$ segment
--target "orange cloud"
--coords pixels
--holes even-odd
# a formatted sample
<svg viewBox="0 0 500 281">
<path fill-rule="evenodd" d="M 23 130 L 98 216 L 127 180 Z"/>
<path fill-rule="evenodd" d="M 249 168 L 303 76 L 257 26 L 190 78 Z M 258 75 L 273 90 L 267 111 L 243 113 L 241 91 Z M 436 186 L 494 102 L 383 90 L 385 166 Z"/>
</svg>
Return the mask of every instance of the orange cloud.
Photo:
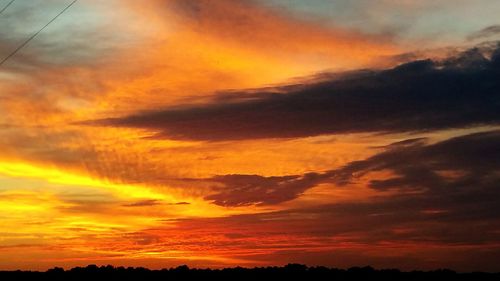
<svg viewBox="0 0 500 281">
<path fill-rule="evenodd" d="M 82 4 L 118 22 L 130 22 L 126 25 L 102 25 L 101 29 L 92 31 L 95 38 L 110 38 L 105 44 L 105 48 L 89 48 L 96 42 L 79 42 L 78 48 L 93 50 L 87 60 L 64 60 L 58 63 L 51 63 L 43 58 L 46 54 L 34 44 L 20 60 L 11 62 L 19 66 L 8 68 L 1 85 L 2 94 L 0 122 L 10 126 L 1 132 L 4 138 L 0 143 L 5 152 L 2 158 L 19 159 L 38 163 L 51 164 L 71 170 L 79 170 L 112 180 L 123 178 L 134 181 L 145 181 L 152 178 L 159 178 L 158 183 L 165 184 L 165 175 L 201 177 L 244 169 L 250 172 L 254 165 L 219 146 L 208 147 L 200 143 L 144 140 L 148 133 L 135 130 L 91 128 L 71 124 L 76 121 L 122 115 L 127 113 L 152 109 L 162 105 L 174 106 L 180 103 L 199 101 L 201 97 L 216 96 L 223 89 L 255 87 L 278 82 L 328 68 L 343 69 L 369 65 L 381 56 L 396 52 L 396 48 L 384 38 L 366 36 L 359 32 L 328 28 L 316 23 L 296 19 L 282 11 L 271 10 L 246 1 L 193 1 L 190 5 L 183 1 L 151 1 L 139 4 L 135 1 L 120 2 L 112 16 L 108 4 L 93 1 Z M 260 144 L 243 144 L 255 148 L 246 159 L 258 159 L 263 150 Z M 214 167 L 208 167 L 198 160 L 208 155 L 216 156 Z M 270 163 L 258 171 L 276 176 L 274 164 Z M 295 171 L 304 169 L 293 167 Z"/>
</svg>

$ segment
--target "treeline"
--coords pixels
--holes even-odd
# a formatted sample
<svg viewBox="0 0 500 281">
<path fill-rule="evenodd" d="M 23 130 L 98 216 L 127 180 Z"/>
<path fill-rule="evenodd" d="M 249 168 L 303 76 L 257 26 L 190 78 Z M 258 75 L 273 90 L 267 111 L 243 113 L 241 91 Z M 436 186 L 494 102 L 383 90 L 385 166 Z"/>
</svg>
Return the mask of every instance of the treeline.
<svg viewBox="0 0 500 281">
<path fill-rule="evenodd" d="M 385 269 L 377 270 L 370 267 L 355 267 L 348 269 L 341 269 L 322 267 L 309 267 L 299 264 L 289 264 L 283 267 L 266 267 L 244 268 L 240 267 L 220 269 L 191 269 L 185 265 L 174 268 L 157 270 L 152 270 L 141 267 L 119 267 L 90 265 L 86 267 L 77 267 L 67 270 L 56 267 L 45 272 L 31 271 L 0 271 L 0 280 L 120 280 L 402 280 L 406 281 L 419 280 L 500 280 L 500 273 L 485 273 L 481 272 L 465 273 L 459 273 L 445 269 L 430 271 L 418 271 L 404 272 L 397 269 Z"/>
</svg>

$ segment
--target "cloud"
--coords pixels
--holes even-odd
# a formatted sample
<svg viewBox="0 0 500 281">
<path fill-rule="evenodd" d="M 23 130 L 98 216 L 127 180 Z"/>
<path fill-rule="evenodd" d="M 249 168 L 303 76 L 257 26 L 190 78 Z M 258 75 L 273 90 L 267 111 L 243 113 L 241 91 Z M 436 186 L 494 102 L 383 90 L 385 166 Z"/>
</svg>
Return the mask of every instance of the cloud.
<svg viewBox="0 0 500 281">
<path fill-rule="evenodd" d="M 488 39 L 495 36 L 500 35 L 500 25 L 492 25 L 485 28 L 475 32 L 467 36 L 467 40 L 471 41 L 481 39 Z"/>
<path fill-rule="evenodd" d="M 163 155 L 149 153 L 143 139 L 133 130 L 72 126 L 73 122 L 92 116 L 96 119 L 116 114 L 118 107 L 123 115 L 164 105 L 197 101 L 216 95 L 220 89 L 239 89 L 275 83 L 328 67 L 353 68 L 363 66 L 380 57 L 395 52 L 395 48 L 387 37 L 366 36 L 360 32 L 324 26 L 317 22 L 298 19 L 284 12 L 266 8 L 253 1 L 178 1 L 150 1 L 146 4 L 135 1 L 87 1 L 77 5 L 62 16 L 0 69 L 0 151 L 12 158 L 38 165 L 54 165 L 59 168 L 117 181 L 150 183 L 151 178 L 172 178 L 193 169 L 191 161 L 182 156 L 182 160 L 155 161 L 156 157 L 166 159 Z M 43 26 L 60 7 L 59 1 L 42 6 L 42 1 L 29 1 L 12 7 L 0 20 L 0 52 L 7 54 L 32 33 L 37 26 Z M 126 140 L 127 150 L 117 149 Z M 301 59 L 289 60 L 290 56 L 298 55 Z M 79 13 L 78 19 L 71 17 L 71 13 Z"/>
<path fill-rule="evenodd" d="M 425 140 L 418 139 L 402 143 L 398 143 L 388 146 L 386 150 L 365 160 L 352 162 L 335 171 L 335 182 L 342 185 L 346 185 L 353 179 L 353 175 L 362 176 L 372 172 L 391 171 L 395 176 L 381 180 L 373 180 L 369 181 L 369 187 L 379 190 L 395 189 L 401 191 L 413 190 L 428 196 L 432 196 L 444 202 L 448 200 L 469 200 L 473 198 L 481 201 L 482 207 L 491 206 L 485 203 L 491 200 L 491 196 L 499 193 L 495 183 L 499 180 L 498 172 L 500 168 L 500 152 L 497 148 L 500 144 L 500 131 L 490 131 L 456 137 L 433 144 L 426 144 Z"/>
<path fill-rule="evenodd" d="M 223 206 L 238 206 L 254 204 L 263 205 L 275 204 L 294 199 L 306 190 L 316 185 L 321 180 L 322 176 L 316 173 L 310 173 L 300 176 L 295 175 L 278 177 L 265 177 L 257 175 L 229 175 L 217 176 L 208 180 L 223 185 L 218 187 L 214 187 L 217 193 L 204 197 L 207 200 L 211 200 L 215 204 Z"/>
<path fill-rule="evenodd" d="M 170 250 L 176 247 L 188 245 L 195 249 L 225 258 L 239 258 L 249 262 L 274 263 L 278 260 L 312 263 L 319 261 L 323 264 L 350 265 L 368 262 L 376 266 L 394 266 L 412 269 L 439 266 L 443 267 L 493 270 L 498 266 L 490 259 L 499 256 L 500 190 L 498 184 L 500 180 L 500 131 L 487 131 L 459 136 L 432 143 L 426 138 L 408 139 L 382 147 L 382 151 L 366 159 L 351 162 L 340 168 L 310 176 L 263 177 L 234 175 L 215 177 L 214 181 L 225 182 L 234 192 L 219 193 L 217 200 L 226 205 L 250 202 L 245 197 L 249 190 L 264 196 L 267 190 L 294 193 L 292 183 L 303 182 L 309 177 L 309 185 L 330 182 L 349 187 L 355 181 L 368 180 L 370 188 L 380 191 L 394 191 L 386 196 L 379 196 L 366 200 L 332 203 L 254 214 L 234 215 L 225 217 L 185 219 L 178 220 L 166 227 L 142 230 L 139 235 L 159 237 L 158 241 L 149 246 L 157 251 Z M 374 180 L 372 175 L 378 172 L 389 172 L 394 175 L 384 180 Z M 185 232 L 191 233 L 186 237 L 179 236 Z M 263 199 L 252 197 L 255 201 Z"/>
<path fill-rule="evenodd" d="M 242 262 L 261 264 L 293 261 L 310 264 L 345 266 L 368 263 L 378 267 L 402 267 L 408 269 L 445 267 L 490 270 L 496 270 L 497 266 L 491 258 L 499 256 L 498 211 L 495 217 L 476 217 L 468 214 L 477 212 L 474 207 L 480 206 L 482 202 L 471 200 L 466 204 L 446 205 L 448 212 L 439 213 L 423 212 L 427 206 L 432 205 L 436 208 L 442 208 L 442 202 L 438 200 L 431 200 L 424 205 L 425 199 L 417 195 L 408 194 L 403 196 L 381 198 L 367 202 L 355 202 L 331 204 L 256 214 L 236 215 L 226 217 L 185 219 L 171 222 L 165 227 L 157 227 L 140 231 L 136 236 L 155 237 L 159 239 L 147 247 L 152 250 L 161 253 L 165 251 L 179 250 L 192 249 L 227 259 L 238 259 Z M 190 233 L 183 237 L 181 233 Z"/>
<path fill-rule="evenodd" d="M 308 82 L 274 88 L 265 88 L 260 93 L 255 90 L 238 92 L 243 98 L 248 93 L 253 94 L 254 99 L 228 102 L 216 102 L 198 106 L 174 108 L 140 113 L 120 118 L 104 119 L 88 123 L 100 125 L 143 128 L 158 132 L 157 138 L 217 141 L 268 138 L 282 138 L 305 137 L 326 134 L 336 134 L 360 132 L 384 132 L 388 133 L 422 131 L 473 126 L 480 124 L 497 124 L 500 120 L 500 85 L 497 78 L 500 71 L 500 49 L 494 50 L 491 60 L 485 58 L 480 49 L 475 48 L 467 51 L 458 56 L 441 61 L 422 60 L 404 64 L 392 69 L 381 71 L 366 71 L 319 81 Z"/>
<path fill-rule="evenodd" d="M 253 204 L 262 205 L 276 204 L 297 198 L 305 191 L 322 183 L 333 183 L 339 186 L 348 186 L 354 181 L 367 177 L 369 188 L 381 191 L 395 190 L 399 193 L 415 192 L 422 196 L 421 207 L 431 209 L 445 209 L 448 216 L 447 203 L 452 207 L 459 201 L 474 199 L 482 203 L 474 207 L 481 213 L 474 215 L 480 217 L 496 216 L 499 210 L 496 206 L 500 203 L 496 199 L 500 194 L 496 184 L 500 181 L 500 166 L 500 131 L 491 131 L 460 136 L 429 145 L 425 138 L 411 139 L 391 144 L 385 147 L 383 151 L 363 160 L 350 162 L 342 167 L 323 172 L 275 177 L 266 177 L 255 175 L 233 175 L 217 176 L 206 180 L 220 184 L 213 187 L 215 193 L 204 198 L 222 206 L 237 206 Z M 393 175 L 382 179 L 370 179 L 369 173 L 388 172 Z"/>
<path fill-rule="evenodd" d="M 188 1 L 172 0 L 167 3 L 160 1 L 162 7 L 168 6 L 185 26 L 196 32 L 203 30 L 204 34 L 214 37 L 223 42 L 250 50 L 257 50 L 273 57 L 281 57 L 287 61 L 290 52 L 301 53 L 301 59 L 297 56 L 296 61 L 312 55 L 328 60 L 333 59 L 334 67 L 351 65 L 356 62 L 366 63 L 377 57 L 393 53 L 396 49 L 392 41 L 392 37 L 387 34 L 372 35 L 352 29 L 338 27 L 333 25 L 327 26 L 321 21 L 299 17 L 285 9 L 272 8 L 256 1 L 238 1 L 222 0 L 217 2 L 206 0 Z"/>
<path fill-rule="evenodd" d="M 171 203 L 168 204 L 170 205 L 189 205 L 192 203 L 182 201 L 181 202 Z"/>
<path fill-rule="evenodd" d="M 122 206 L 129 207 L 142 207 L 153 206 L 157 205 L 162 204 L 159 200 L 154 200 L 155 199 L 151 200 L 143 200 L 127 204 L 125 204 Z"/>
<path fill-rule="evenodd" d="M 128 207 L 147 207 L 161 205 L 177 206 L 184 205 L 191 205 L 189 204 L 191 203 L 182 201 L 180 202 L 168 203 L 164 203 L 160 200 L 150 199 L 146 199 L 148 200 L 142 200 L 126 204 L 125 204 L 121 206 Z"/>
</svg>

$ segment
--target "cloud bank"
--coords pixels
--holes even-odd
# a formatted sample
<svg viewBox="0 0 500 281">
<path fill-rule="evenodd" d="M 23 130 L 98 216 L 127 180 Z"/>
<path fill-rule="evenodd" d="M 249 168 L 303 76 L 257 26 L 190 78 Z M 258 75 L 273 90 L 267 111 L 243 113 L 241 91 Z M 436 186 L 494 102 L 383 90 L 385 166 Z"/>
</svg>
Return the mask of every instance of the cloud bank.
<svg viewBox="0 0 500 281">
<path fill-rule="evenodd" d="M 455 212 L 459 212 L 461 216 L 490 217 L 497 217 L 500 210 L 498 182 L 500 182 L 500 131 L 490 131 L 459 136 L 436 143 L 430 144 L 425 138 L 411 139 L 385 146 L 383 151 L 363 160 L 350 162 L 340 168 L 322 172 L 276 177 L 265 177 L 254 175 L 228 175 L 215 177 L 210 180 L 223 185 L 215 188 L 216 193 L 205 198 L 212 201 L 216 204 L 224 206 L 237 206 L 253 204 L 269 205 L 288 201 L 298 197 L 307 190 L 322 183 L 332 183 L 339 187 L 348 186 L 354 182 L 364 178 L 368 179 L 368 187 L 380 191 L 397 190 L 401 200 L 411 198 L 412 204 L 418 204 L 423 209 L 438 209 L 450 216 Z M 369 173 L 389 172 L 393 175 L 382 179 L 370 179 Z M 461 205 L 472 207 L 474 212 L 469 208 L 461 210 Z M 409 192 L 410 197 L 406 197 Z"/>
<path fill-rule="evenodd" d="M 420 60 L 404 64 L 392 69 L 380 71 L 366 71 L 335 78 L 259 90 L 232 92 L 233 97 L 243 97 L 241 100 L 234 98 L 227 102 L 218 101 L 202 105 L 151 111 L 118 118 L 112 118 L 88 122 L 92 124 L 111 126 L 141 128 L 157 132 L 156 137 L 170 139 L 216 141 L 270 138 L 286 138 L 305 137 L 326 134 L 337 134 L 361 132 L 379 132 L 390 133 L 423 131 L 464 127 L 488 124 L 499 124 L 500 117 L 500 84 L 498 78 L 500 71 L 500 49 L 492 50 L 492 58 L 487 58 L 480 49 L 474 48 L 454 57 L 442 61 Z"/>
</svg>

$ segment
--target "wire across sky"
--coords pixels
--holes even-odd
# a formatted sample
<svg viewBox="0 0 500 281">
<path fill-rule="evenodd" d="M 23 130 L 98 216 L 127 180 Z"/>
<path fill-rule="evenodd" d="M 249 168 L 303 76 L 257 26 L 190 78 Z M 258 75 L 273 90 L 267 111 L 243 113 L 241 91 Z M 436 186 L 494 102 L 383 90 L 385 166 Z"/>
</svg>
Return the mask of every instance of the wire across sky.
<svg viewBox="0 0 500 281">
<path fill-rule="evenodd" d="M 8 55 L 0 62 L 0 66 L 1 66 L 12 57 L 15 55 L 22 49 L 39 34 L 52 23 L 64 13 L 79 0 L 74 0 L 69 4 L 54 17 L 46 24 L 35 33 L 26 40 Z M 7 6 L 0 11 L 0 14 L 10 6 L 15 0 L 13 0 L 7 4 Z"/>
</svg>

